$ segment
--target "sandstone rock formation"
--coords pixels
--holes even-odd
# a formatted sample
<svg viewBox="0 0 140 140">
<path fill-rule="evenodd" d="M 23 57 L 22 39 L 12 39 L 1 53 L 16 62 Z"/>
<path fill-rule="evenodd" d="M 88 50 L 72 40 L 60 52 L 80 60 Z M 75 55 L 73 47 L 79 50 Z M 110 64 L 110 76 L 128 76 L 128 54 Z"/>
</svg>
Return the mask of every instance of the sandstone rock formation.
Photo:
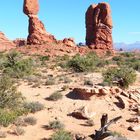
<svg viewBox="0 0 140 140">
<path fill-rule="evenodd" d="M 27 40 L 26 39 L 18 38 L 14 40 L 13 39 L 13 43 L 17 46 L 15 47 L 19 47 L 27 45 Z"/>
<path fill-rule="evenodd" d="M 73 38 L 64 38 L 63 41 L 64 44 L 70 47 L 75 47 L 76 45 L 76 44 Z"/>
<path fill-rule="evenodd" d="M 37 15 L 39 10 L 39 5 L 38 0 L 24 0 L 24 4 L 23 11 L 29 18 L 29 26 L 28 30 L 29 34 L 27 40 L 27 44 L 31 45 L 42 44 L 49 42 L 55 42 L 56 40 L 53 35 L 50 34 L 46 32 L 45 28 L 43 23 L 39 20 Z"/>
<path fill-rule="evenodd" d="M 112 31 L 113 26 L 112 23 L 111 12 L 109 4 L 105 3 L 100 3 L 97 5 L 94 4 L 89 7 L 86 13 L 86 45 L 87 45 L 92 48 L 95 49 L 111 50 L 113 48 Z"/>
<path fill-rule="evenodd" d="M 5 37 L 4 33 L 0 32 L 0 51 L 3 50 L 8 50 L 16 46 L 15 45 L 15 44 L 7 38 Z"/>
</svg>

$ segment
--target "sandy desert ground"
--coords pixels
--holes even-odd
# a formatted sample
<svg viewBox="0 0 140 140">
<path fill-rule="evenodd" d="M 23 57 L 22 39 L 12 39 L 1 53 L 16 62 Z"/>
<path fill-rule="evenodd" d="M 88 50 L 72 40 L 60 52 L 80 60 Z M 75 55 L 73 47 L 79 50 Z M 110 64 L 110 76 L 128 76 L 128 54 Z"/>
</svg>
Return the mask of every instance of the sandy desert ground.
<svg viewBox="0 0 140 140">
<path fill-rule="evenodd" d="M 55 77 L 66 77 L 72 80 L 71 81 L 70 83 L 58 82 L 54 85 L 47 86 L 45 85 L 41 85 L 38 87 L 32 87 L 32 85 L 29 85 L 27 81 L 21 81 L 18 90 L 22 92 L 22 94 L 26 97 L 28 101 L 37 101 L 44 104 L 45 105 L 45 109 L 34 114 L 30 114 L 27 116 L 34 116 L 37 120 L 37 124 L 33 126 L 28 126 L 24 127 L 25 133 L 23 136 L 18 136 L 10 134 L 8 134 L 8 137 L 4 139 L 7 140 L 40 140 L 44 138 L 48 138 L 55 132 L 52 130 L 48 130 L 44 127 L 50 123 L 48 122 L 55 120 L 56 118 L 65 124 L 65 129 L 75 134 L 79 133 L 84 135 L 86 136 L 92 134 L 97 130 L 100 128 L 100 119 L 103 113 L 107 113 L 109 117 L 109 119 L 111 119 L 117 116 L 122 115 L 120 116 L 124 117 L 115 124 L 113 124 L 108 128 L 112 131 L 115 131 L 122 134 L 124 136 L 128 138 L 131 138 L 135 140 L 139 140 L 140 138 L 140 129 L 135 132 L 133 132 L 126 129 L 132 124 L 125 121 L 136 114 L 133 113 L 135 112 L 129 111 L 128 107 L 128 103 L 126 97 L 122 97 L 126 102 L 126 107 L 125 109 L 121 109 L 114 104 L 117 100 L 116 98 L 111 95 L 101 96 L 102 97 L 93 96 L 92 95 L 91 100 L 87 100 L 73 99 L 67 96 L 67 95 L 73 88 L 78 87 L 84 88 L 89 88 L 89 86 L 84 85 L 84 80 L 88 78 L 93 81 L 94 85 L 101 83 L 103 79 L 101 73 L 80 73 L 82 74 L 71 73 L 65 72 L 59 68 L 52 71 L 53 70 L 44 69 L 42 70 L 42 74 L 47 75 L 52 75 Z M 87 126 L 86 120 L 77 119 L 73 117 L 68 115 L 69 114 L 71 113 L 76 109 L 80 108 L 82 106 L 86 106 L 91 110 L 97 114 L 92 118 L 94 122 L 94 126 Z M 45 98 L 49 97 L 53 92 L 60 90 L 61 91 L 64 85 L 67 85 L 69 88 L 64 91 L 61 92 L 63 94 L 63 98 L 61 100 L 55 101 L 50 101 Z M 140 80 L 140 73 L 137 73 L 138 76 L 135 85 L 132 86 L 131 89 L 136 89 L 140 90 L 139 84 Z M 10 130 L 12 126 L 10 126 L 5 130 Z M 4 129 L 6 128 L 2 128 L 2 130 Z M 42 79 L 37 79 L 40 80 Z"/>
</svg>

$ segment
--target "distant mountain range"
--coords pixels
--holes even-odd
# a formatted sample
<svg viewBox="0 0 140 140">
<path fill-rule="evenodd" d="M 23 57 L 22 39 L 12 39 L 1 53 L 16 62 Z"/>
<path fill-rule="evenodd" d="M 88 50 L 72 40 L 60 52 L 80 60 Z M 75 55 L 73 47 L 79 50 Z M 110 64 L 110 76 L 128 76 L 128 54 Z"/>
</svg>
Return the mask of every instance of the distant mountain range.
<svg viewBox="0 0 140 140">
<path fill-rule="evenodd" d="M 117 49 L 117 50 L 122 49 L 125 51 L 131 51 L 136 50 L 140 50 L 140 41 L 138 41 L 136 42 L 131 44 L 121 43 L 114 43 L 114 48 Z"/>
</svg>

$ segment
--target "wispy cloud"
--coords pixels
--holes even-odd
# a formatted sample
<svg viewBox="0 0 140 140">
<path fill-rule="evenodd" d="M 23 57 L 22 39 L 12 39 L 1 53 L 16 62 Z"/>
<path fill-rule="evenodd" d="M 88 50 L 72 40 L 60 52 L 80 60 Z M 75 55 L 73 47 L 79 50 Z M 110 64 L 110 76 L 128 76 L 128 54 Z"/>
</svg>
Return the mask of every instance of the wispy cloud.
<svg viewBox="0 0 140 140">
<path fill-rule="evenodd" d="M 140 35 L 140 31 L 136 31 L 138 32 L 129 32 L 129 34 L 134 35 Z"/>
</svg>

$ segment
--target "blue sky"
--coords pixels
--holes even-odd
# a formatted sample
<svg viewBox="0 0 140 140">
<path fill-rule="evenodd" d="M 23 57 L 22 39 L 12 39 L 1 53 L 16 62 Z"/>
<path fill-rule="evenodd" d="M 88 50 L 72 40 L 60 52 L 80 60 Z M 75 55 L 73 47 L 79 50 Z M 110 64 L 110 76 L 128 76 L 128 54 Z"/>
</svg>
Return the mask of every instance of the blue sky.
<svg viewBox="0 0 140 140">
<path fill-rule="evenodd" d="M 113 38 L 114 42 L 119 42 L 132 43 L 138 41 L 140 41 L 140 0 L 86 0 L 39 0 L 40 4 L 39 18 L 42 20 L 45 25 L 47 31 L 51 33 L 56 36 L 57 39 L 62 39 L 66 37 L 74 37 L 77 43 L 78 42 L 84 42 L 85 40 L 85 13 L 90 4 L 96 3 L 104 1 L 110 3 L 112 11 L 113 22 L 114 26 L 113 31 Z M 12 39 L 19 38 L 26 38 L 28 34 L 28 18 L 27 16 L 23 14 L 23 0 L 13 0 L 12 2 L 9 0 L 1 0 L 0 9 L 0 31 L 4 32 L 8 38 Z"/>
</svg>

